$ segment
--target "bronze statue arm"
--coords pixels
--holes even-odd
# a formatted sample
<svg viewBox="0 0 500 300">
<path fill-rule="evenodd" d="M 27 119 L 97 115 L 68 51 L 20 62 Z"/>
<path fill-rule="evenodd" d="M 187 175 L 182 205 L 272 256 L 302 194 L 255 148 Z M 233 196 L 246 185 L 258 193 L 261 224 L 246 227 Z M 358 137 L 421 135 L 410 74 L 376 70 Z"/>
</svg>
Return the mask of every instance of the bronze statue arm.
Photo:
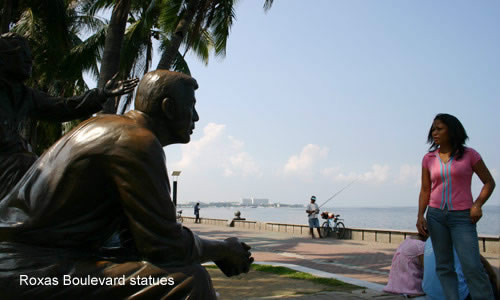
<svg viewBox="0 0 500 300">
<path fill-rule="evenodd" d="M 50 96 L 42 92 L 34 90 L 29 90 L 32 94 L 33 104 L 30 115 L 35 118 L 62 122 L 84 117 L 86 117 L 101 110 L 104 102 L 110 97 L 119 96 L 133 91 L 138 82 L 138 78 L 123 80 L 116 80 L 116 75 L 108 81 L 103 89 L 92 89 L 86 92 L 82 95 L 67 98 Z"/>
</svg>

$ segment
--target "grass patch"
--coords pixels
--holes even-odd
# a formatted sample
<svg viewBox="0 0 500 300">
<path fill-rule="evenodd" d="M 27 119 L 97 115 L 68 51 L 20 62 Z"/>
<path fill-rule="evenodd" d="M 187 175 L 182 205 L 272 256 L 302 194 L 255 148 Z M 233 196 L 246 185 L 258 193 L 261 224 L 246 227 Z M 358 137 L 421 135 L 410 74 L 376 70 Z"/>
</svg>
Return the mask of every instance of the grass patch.
<svg viewBox="0 0 500 300">
<path fill-rule="evenodd" d="M 319 277 L 312 275 L 308 273 L 296 271 L 285 267 L 276 266 L 268 265 L 252 265 L 252 269 L 257 271 L 270 273 L 289 278 L 303 280 L 311 281 L 311 282 L 328 286 L 333 287 L 337 290 L 350 290 L 361 289 L 362 287 L 346 283 L 336 279 Z"/>
<path fill-rule="evenodd" d="M 358 289 L 362 289 L 362 287 L 346 283 L 336 279 L 319 277 L 312 275 L 308 273 L 296 271 L 292 269 L 284 267 L 268 265 L 252 264 L 251 269 L 256 271 L 274 274 L 282 277 L 300 280 L 306 280 L 314 283 L 328 286 L 340 291 L 348 291 Z M 217 265 L 204 265 L 205 268 L 210 269 L 218 269 Z"/>
<path fill-rule="evenodd" d="M 211 265 L 213 264 L 209 265 L 203 265 L 204 268 L 209 269 L 220 269 L 215 265 Z"/>
</svg>

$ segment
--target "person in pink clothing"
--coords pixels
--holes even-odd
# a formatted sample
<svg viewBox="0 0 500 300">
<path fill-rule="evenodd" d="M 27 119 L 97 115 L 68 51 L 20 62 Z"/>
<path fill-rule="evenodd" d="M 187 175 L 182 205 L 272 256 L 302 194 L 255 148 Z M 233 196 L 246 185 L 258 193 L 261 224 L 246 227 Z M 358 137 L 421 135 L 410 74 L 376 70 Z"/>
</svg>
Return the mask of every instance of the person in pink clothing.
<svg viewBox="0 0 500 300">
<path fill-rule="evenodd" d="M 472 299 L 494 299 L 493 292 L 489 283 L 487 275 L 481 263 L 480 259 L 476 224 L 482 216 L 482 207 L 494 190 L 495 182 L 479 153 L 464 145 L 468 137 L 463 126 L 457 118 L 448 114 L 438 114 L 435 118 L 428 134 L 428 141 L 431 145 L 429 152 L 424 157 L 422 163 L 422 181 L 419 199 L 419 206 L 416 226 L 420 234 L 430 233 L 436 260 L 436 271 L 446 299 L 459 299 L 457 275 L 454 268 L 453 247 L 456 250 Z M 474 173 L 478 175 L 483 184 L 481 191 L 474 201 L 471 191 L 471 181 Z M 427 218 L 423 217 L 427 209 Z"/>
<path fill-rule="evenodd" d="M 408 238 L 401 243 L 393 257 L 389 277 L 388 284 L 384 287 L 383 291 L 389 293 L 402 294 L 414 296 L 423 295 L 424 293 L 422 289 L 423 269 L 423 258 L 426 238 L 420 236 L 417 238 Z"/>
</svg>

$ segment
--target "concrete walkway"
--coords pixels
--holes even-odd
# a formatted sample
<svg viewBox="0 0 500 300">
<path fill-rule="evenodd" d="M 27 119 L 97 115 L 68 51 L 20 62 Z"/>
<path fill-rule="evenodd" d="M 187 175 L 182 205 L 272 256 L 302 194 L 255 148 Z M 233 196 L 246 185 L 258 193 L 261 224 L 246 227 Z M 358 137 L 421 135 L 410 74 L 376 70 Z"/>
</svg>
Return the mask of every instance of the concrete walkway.
<svg viewBox="0 0 500 300">
<path fill-rule="evenodd" d="M 330 293 L 302 296 L 294 299 L 364 299 L 368 298 L 387 299 L 401 299 L 405 297 L 383 293 L 382 289 L 387 282 L 393 255 L 398 246 L 394 244 L 377 243 L 361 241 L 329 239 L 314 239 L 302 236 L 294 236 L 284 233 L 261 231 L 252 231 L 246 229 L 197 224 L 185 224 L 191 229 L 202 237 L 210 239 L 222 239 L 234 236 L 239 238 L 252 247 L 251 251 L 256 263 L 280 265 L 322 277 L 334 278 L 366 288 L 365 292 L 357 294 L 335 293 Z M 491 255 L 486 257 L 498 274 L 500 265 L 500 258 L 495 255 Z"/>
</svg>

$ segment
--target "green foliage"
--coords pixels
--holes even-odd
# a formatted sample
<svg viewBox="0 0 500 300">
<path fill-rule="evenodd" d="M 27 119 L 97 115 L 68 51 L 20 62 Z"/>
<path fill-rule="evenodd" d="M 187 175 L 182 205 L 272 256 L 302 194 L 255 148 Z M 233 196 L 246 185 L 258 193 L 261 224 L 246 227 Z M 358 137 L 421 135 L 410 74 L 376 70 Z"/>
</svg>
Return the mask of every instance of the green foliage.
<svg viewBox="0 0 500 300">
<path fill-rule="evenodd" d="M 252 269 L 258 271 L 270 273 L 289 278 L 295 279 L 306 280 L 319 284 L 325 285 L 336 288 L 336 290 L 342 289 L 343 290 L 349 290 L 360 289 L 361 287 L 353 285 L 331 278 L 317 277 L 308 273 L 296 271 L 285 267 L 266 265 L 256 265 L 252 265 Z"/>
<path fill-rule="evenodd" d="M 361 287 L 343 282 L 335 279 L 319 277 L 312 275 L 308 273 L 296 271 L 292 269 L 284 267 L 278 266 L 256 264 L 252 264 L 251 269 L 256 271 L 274 274 L 277 275 L 288 278 L 300 280 L 305 280 L 313 282 L 313 283 L 325 285 L 333 288 L 336 290 L 342 290 L 346 291 L 358 289 L 361 289 Z M 208 269 L 218 269 L 217 265 L 205 265 L 204 267 Z"/>
<path fill-rule="evenodd" d="M 190 49 L 206 64 L 208 64 L 210 53 L 213 52 L 215 56 L 225 56 L 227 43 L 231 27 L 235 18 L 234 6 L 238 0 L 200 0 L 196 8 L 196 12 L 183 41 L 184 49 L 184 56 Z M 176 31 L 179 25 L 184 19 L 190 5 L 190 1 L 174 0 L 169 1 L 163 1 L 164 7 L 161 12 L 158 22 L 160 28 L 164 34 L 163 43 L 164 50 L 171 45 L 168 42 Z M 174 58 L 173 69 L 180 67 L 179 58 Z"/>
<path fill-rule="evenodd" d="M 202 266 L 205 267 L 207 269 L 217 269 L 219 268 L 215 265 L 206 265 Z"/>
</svg>

